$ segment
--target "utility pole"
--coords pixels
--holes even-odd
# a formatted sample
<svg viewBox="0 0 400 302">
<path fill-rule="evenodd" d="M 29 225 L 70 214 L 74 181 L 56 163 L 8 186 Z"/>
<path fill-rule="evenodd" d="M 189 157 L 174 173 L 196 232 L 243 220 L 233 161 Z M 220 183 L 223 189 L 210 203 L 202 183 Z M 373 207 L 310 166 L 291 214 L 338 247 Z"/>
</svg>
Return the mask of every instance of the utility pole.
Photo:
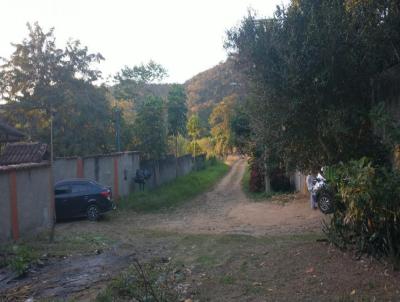
<svg viewBox="0 0 400 302">
<path fill-rule="evenodd" d="M 53 168 L 54 155 L 53 157 L 54 152 L 53 141 L 53 109 L 51 105 L 50 106 L 50 153 L 51 151 L 50 160 L 51 165 Z"/>
<path fill-rule="evenodd" d="M 115 123 L 115 128 L 116 138 L 115 136 L 116 142 L 116 151 L 119 152 L 121 151 L 120 134 L 120 125 L 121 111 L 118 107 L 114 107 Z"/>
<path fill-rule="evenodd" d="M 51 192 L 53 192 L 53 194 L 51 194 L 52 204 L 52 211 L 53 219 L 51 227 L 49 239 L 50 243 L 54 242 L 55 231 L 56 217 L 55 207 L 54 188 L 53 170 L 54 160 L 54 156 L 53 135 L 53 122 L 54 114 L 52 105 L 50 105 L 50 174 L 50 178 Z"/>
</svg>

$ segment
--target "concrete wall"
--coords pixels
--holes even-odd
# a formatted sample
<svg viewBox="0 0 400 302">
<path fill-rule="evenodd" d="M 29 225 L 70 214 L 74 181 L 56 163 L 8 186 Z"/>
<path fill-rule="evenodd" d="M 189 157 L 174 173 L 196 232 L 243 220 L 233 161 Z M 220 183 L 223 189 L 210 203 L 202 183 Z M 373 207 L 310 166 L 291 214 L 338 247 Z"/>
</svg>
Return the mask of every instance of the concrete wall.
<svg viewBox="0 0 400 302">
<path fill-rule="evenodd" d="M 120 152 L 106 155 L 100 155 L 84 157 L 58 158 L 54 161 L 53 172 L 54 170 L 54 180 L 57 182 L 69 178 L 86 178 L 95 180 L 104 185 L 112 187 L 114 198 L 128 195 L 130 192 L 134 191 L 135 187 L 133 179 L 140 164 L 140 157 L 138 152 Z"/>
<path fill-rule="evenodd" d="M 178 158 L 178 163 L 177 176 L 182 176 L 187 174 L 192 171 L 194 162 L 192 156 L 189 154 Z"/>
<path fill-rule="evenodd" d="M 75 158 L 58 158 L 58 159 L 54 161 L 53 167 L 53 171 L 54 181 L 57 182 L 64 179 L 71 178 L 76 178 L 77 176 L 77 158 L 73 157 Z"/>
<path fill-rule="evenodd" d="M 85 178 L 92 179 L 112 188 L 114 197 L 126 196 L 130 193 L 138 189 L 138 185 L 134 183 L 134 178 L 136 174 L 136 170 L 140 168 L 150 170 L 151 176 L 146 183 L 146 187 L 151 189 L 163 184 L 171 181 L 177 177 L 185 175 L 192 171 L 196 165 L 199 170 L 204 166 L 205 160 L 205 155 L 200 155 L 196 157 L 196 164 L 191 155 L 180 156 L 176 161 L 174 156 L 168 156 L 161 160 L 147 160 L 141 161 L 139 152 L 121 152 L 105 155 L 101 155 L 85 157 L 57 158 L 54 162 L 53 170 L 54 176 L 54 181 L 57 182 L 69 178 Z"/>
<path fill-rule="evenodd" d="M 2 197 L 0 200 L 0 243 L 12 239 L 17 240 L 21 237 L 39 232 L 47 228 L 50 228 L 53 222 L 53 208 L 54 204 L 53 193 L 53 183 L 51 167 L 48 163 L 40 164 L 28 164 L 0 167 L 0 189 L 2 193 Z"/>
<path fill-rule="evenodd" d="M 0 200 L 0 242 L 1 242 L 11 237 L 11 231 L 12 227 L 11 222 L 11 212 L 10 201 L 9 182 L 9 178 L 8 174 L 4 173 L 0 173 L 0 189 L 2 193 L 2 197 Z"/>
<path fill-rule="evenodd" d="M 178 157 L 175 162 L 175 157 L 169 156 L 164 159 L 160 160 L 146 160 L 140 162 L 140 168 L 148 170 L 151 174 L 151 176 L 146 183 L 146 187 L 152 189 L 171 181 L 177 177 L 186 175 L 193 170 L 195 166 L 199 169 L 203 168 L 205 163 L 206 155 L 199 155 L 196 159 L 196 165 L 193 158 L 191 155 L 184 155 L 186 156 Z"/>
<path fill-rule="evenodd" d="M 304 194 L 308 193 L 306 182 L 306 175 L 303 175 L 301 172 L 297 171 L 291 175 L 291 181 L 296 191 Z"/>
<path fill-rule="evenodd" d="M 115 198 L 127 195 L 135 190 L 136 186 L 134 180 L 138 168 L 147 168 L 152 175 L 145 187 L 153 188 L 171 181 L 177 177 L 185 175 L 192 171 L 195 167 L 200 168 L 204 166 L 205 156 L 198 156 L 195 163 L 190 154 L 176 159 L 172 156 L 161 160 L 145 161 L 140 161 L 139 152 L 123 152 L 111 154 L 87 157 L 57 158 L 52 168 L 48 163 L 7 166 L 0 167 L 0 191 L 2 195 L 0 202 L 0 242 L 12 239 L 17 240 L 19 237 L 38 232 L 51 226 L 53 222 L 53 213 L 54 201 L 53 190 L 55 182 L 69 178 L 89 178 L 111 187 Z"/>
</svg>

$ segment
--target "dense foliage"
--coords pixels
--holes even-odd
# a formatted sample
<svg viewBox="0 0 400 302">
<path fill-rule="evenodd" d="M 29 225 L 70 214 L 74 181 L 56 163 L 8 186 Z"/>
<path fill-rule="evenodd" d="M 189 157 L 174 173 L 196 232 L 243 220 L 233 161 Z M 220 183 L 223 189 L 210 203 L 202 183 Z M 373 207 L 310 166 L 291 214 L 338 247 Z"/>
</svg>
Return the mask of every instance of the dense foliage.
<svg viewBox="0 0 400 302">
<path fill-rule="evenodd" d="M 234 116 L 234 108 L 238 98 L 234 95 L 226 97 L 218 104 L 214 108 L 211 114 L 209 119 L 209 123 L 211 128 L 210 132 L 213 139 L 214 153 L 219 156 L 224 156 L 231 152 L 233 147 L 232 126 L 232 120 Z"/>
<path fill-rule="evenodd" d="M 278 8 L 273 19 L 258 19 L 253 15 L 249 15 L 238 28 L 231 30 L 228 35 L 227 47 L 237 60 L 237 67 L 250 78 L 252 95 L 246 107 L 250 117 L 253 144 L 252 153 L 258 153 L 265 157 L 270 167 L 281 166 L 288 168 L 297 167 L 304 170 L 317 166 L 368 156 L 381 161 L 385 160 L 386 146 L 382 145 L 373 128 L 373 122 L 370 118 L 370 112 L 374 104 L 374 80 L 382 72 L 393 65 L 400 63 L 399 1 L 344 1 L 331 0 L 325 1 L 301 0 L 293 2 L 287 9 Z"/>
<path fill-rule="evenodd" d="M 4 60 L 4 64 L 0 66 L 0 98 L 8 103 L 3 106 L 4 118 L 10 123 L 29 135 L 34 140 L 39 140 L 50 143 L 50 126 L 51 116 L 53 116 L 54 132 L 54 148 L 56 155 L 73 155 L 104 152 L 110 151 L 111 119 L 111 113 L 105 89 L 92 84 L 101 77 L 99 70 L 92 67 L 93 63 L 97 63 L 103 59 L 102 55 L 89 53 L 87 47 L 82 47 L 79 41 L 69 41 L 64 49 L 56 48 L 53 29 L 45 33 L 37 23 L 32 26 L 28 23 L 29 37 L 18 44 L 14 44 L 15 50 L 10 59 Z"/>
<path fill-rule="evenodd" d="M 229 59 L 228 60 L 196 75 L 184 83 L 186 91 L 189 111 L 193 114 L 197 114 L 200 118 L 201 126 L 207 130 L 211 130 L 208 121 L 211 113 L 214 107 L 218 105 L 225 97 L 229 97 L 234 95 L 241 100 L 245 97 L 245 81 L 239 72 L 235 69 L 233 60 Z"/>
<path fill-rule="evenodd" d="M 134 145 L 147 156 L 150 158 L 159 158 L 166 154 L 167 148 L 167 126 L 165 118 L 165 109 L 163 100 L 161 98 L 153 96 L 148 96 L 145 100 L 138 105 L 136 116 L 134 123 Z"/>
<path fill-rule="evenodd" d="M 375 166 L 365 158 L 334 166 L 330 169 L 329 180 L 337 193 L 335 211 L 329 224 L 325 224 L 325 231 L 331 241 L 343 248 L 349 245 L 355 245 L 359 253 L 368 253 L 378 257 L 389 256 L 396 260 L 400 259 L 400 227 L 398 223 L 400 216 L 400 174 L 395 171 L 391 171 L 386 168 Z"/>
<path fill-rule="evenodd" d="M 272 19 L 259 19 L 251 13 L 239 26 L 228 33 L 227 47 L 237 62 L 236 67 L 246 75 L 250 83 L 251 93 L 244 108 L 250 128 L 248 151 L 253 157 L 254 173 L 264 168 L 264 173 L 274 177 L 296 168 L 305 172 L 326 165 L 332 165 L 330 181 L 337 193 L 335 212 L 325 230 L 330 240 L 340 246 L 355 245 L 360 253 L 368 253 L 378 257 L 387 255 L 400 259 L 400 230 L 398 226 L 400 194 L 398 184 L 400 180 L 398 172 L 392 170 L 391 151 L 400 149 L 399 121 L 393 113 L 393 95 L 399 96 L 398 89 L 394 89 L 399 78 L 400 50 L 400 2 L 393 0 L 360 1 L 338 0 L 317 1 L 313 0 L 296 0 L 286 8 L 278 8 Z"/>
<path fill-rule="evenodd" d="M 179 153 L 179 136 L 183 137 L 186 133 L 187 113 L 187 107 L 186 103 L 187 99 L 185 91 L 183 85 L 173 84 L 168 94 L 167 104 L 168 124 L 169 135 L 173 136 L 174 152 L 175 156 L 177 157 Z"/>
</svg>

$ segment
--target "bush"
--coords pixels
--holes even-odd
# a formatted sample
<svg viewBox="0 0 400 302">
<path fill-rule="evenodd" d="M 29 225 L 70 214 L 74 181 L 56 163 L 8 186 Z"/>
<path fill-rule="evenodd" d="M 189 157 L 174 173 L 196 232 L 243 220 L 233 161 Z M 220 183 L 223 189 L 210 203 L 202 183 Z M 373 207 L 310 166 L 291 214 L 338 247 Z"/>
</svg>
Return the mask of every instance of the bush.
<svg viewBox="0 0 400 302">
<path fill-rule="evenodd" d="M 375 166 L 366 158 L 338 165 L 329 169 L 328 179 L 337 193 L 335 201 L 335 211 L 329 223 L 325 225 L 324 230 L 330 240 L 342 249 L 350 245 L 354 245 L 360 255 L 366 253 L 375 257 L 390 256 L 397 265 L 400 255 L 400 227 L 399 223 L 400 215 L 400 176 L 397 171 L 393 171 L 385 167 Z"/>
<path fill-rule="evenodd" d="M 107 286 L 107 288 L 98 295 L 96 299 L 97 302 L 127 301 L 150 302 L 168 302 L 183 301 L 183 295 L 178 284 L 183 281 L 184 277 L 183 273 L 179 270 L 174 270 L 169 263 L 165 263 L 165 261 L 154 261 L 142 265 L 136 259 L 133 264 L 117 278 Z"/>
<path fill-rule="evenodd" d="M 7 266 L 19 276 L 24 275 L 28 270 L 32 264 L 37 260 L 37 256 L 32 248 L 24 245 L 14 245 L 1 252 L 0 253 L 0 268 Z"/>
<path fill-rule="evenodd" d="M 288 192 L 292 191 L 291 185 L 290 183 L 290 179 L 287 175 L 282 169 L 278 168 L 275 168 L 270 174 L 270 182 L 272 191 L 277 192 Z"/>
<path fill-rule="evenodd" d="M 263 169 L 259 167 L 260 166 L 255 163 L 251 163 L 250 168 L 250 179 L 249 188 L 250 192 L 261 192 L 265 191 L 265 180 L 264 173 Z"/>
</svg>

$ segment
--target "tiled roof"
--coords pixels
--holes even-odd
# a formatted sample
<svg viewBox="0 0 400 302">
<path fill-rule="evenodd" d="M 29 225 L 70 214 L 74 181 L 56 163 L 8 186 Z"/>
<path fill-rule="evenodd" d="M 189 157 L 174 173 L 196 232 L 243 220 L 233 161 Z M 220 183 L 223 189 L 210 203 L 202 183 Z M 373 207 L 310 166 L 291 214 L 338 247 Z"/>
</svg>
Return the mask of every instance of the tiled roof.
<svg viewBox="0 0 400 302">
<path fill-rule="evenodd" d="M 11 142 L 20 141 L 25 135 L 23 133 L 8 125 L 7 124 L 0 120 L 0 142 Z"/>
<path fill-rule="evenodd" d="M 13 143 L 11 144 L 7 144 L 4 150 L 0 156 L 0 165 L 12 165 L 26 163 L 38 163 L 49 158 L 49 155 L 47 149 L 47 145 L 42 143 Z"/>
</svg>

